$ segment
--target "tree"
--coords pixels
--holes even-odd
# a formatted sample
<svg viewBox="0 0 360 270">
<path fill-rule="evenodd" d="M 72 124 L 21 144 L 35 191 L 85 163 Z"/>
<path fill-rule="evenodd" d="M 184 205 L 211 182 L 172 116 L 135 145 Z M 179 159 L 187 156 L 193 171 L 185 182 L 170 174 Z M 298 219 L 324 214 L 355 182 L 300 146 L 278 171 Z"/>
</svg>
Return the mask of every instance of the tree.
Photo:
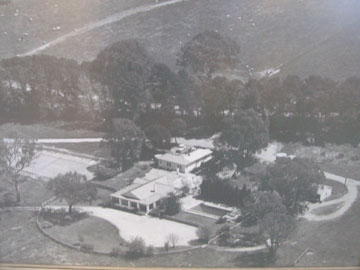
<svg viewBox="0 0 360 270">
<path fill-rule="evenodd" d="M 10 133 L 11 139 L 5 140 L 4 139 L 0 141 L 0 172 L 4 180 L 10 184 L 14 185 L 16 196 L 16 201 L 20 202 L 21 198 L 20 193 L 20 184 L 26 179 L 20 175 L 25 167 L 29 165 L 33 159 L 35 154 L 35 145 L 34 140 L 23 137 L 16 133 Z"/>
<path fill-rule="evenodd" d="M 282 243 L 287 237 L 294 227 L 294 221 L 293 217 L 288 214 L 286 207 L 282 204 L 282 200 L 278 193 L 274 192 L 266 191 L 260 191 L 253 194 L 253 200 L 248 209 L 252 216 L 255 216 L 259 225 L 260 234 L 264 243 L 268 249 L 269 260 L 273 262 L 276 256 L 276 252 Z"/>
<path fill-rule="evenodd" d="M 241 190 L 237 186 L 233 186 L 233 185 L 227 181 L 223 181 L 216 178 L 208 178 L 201 182 L 200 188 L 201 192 L 199 196 L 199 199 L 216 203 L 222 203 L 230 206 L 241 207 L 244 205 L 244 202 L 250 194 L 250 190 L 247 189 L 245 184 Z"/>
<path fill-rule="evenodd" d="M 94 79 L 109 87 L 113 97 L 115 109 L 124 115 L 126 114 L 133 115 L 134 111 L 136 112 L 143 100 L 142 99 L 145 92 L 147 82 L 154 64 L 152 59 L 148 55 L 144 47 L 136 40 L 122 40 L 108 47 L 101 51 L 95 60 L 89 64 L 89 69 Z"/>
<path fill-rule="evenodd" d="M 206 243 L 210 240 L 211 232 L 211 231 L 210 227 L 206 226 L 207 225 L 203 225 L 201 226 L 196 230 L 196 234 L 199 240 Z"/>
<path fill-rule="evenodd" d="M 48 188 L 54 192 L 55 196 L 59 198 L 61 201 L 64 200 L 68 203 L 68 213 L 71 214 L 72 212 L 72 207 L 77 204 L 81 202 L 91 202 L 96 199 L 97 193 L 96 187 L 87 181 L 85 176 L 77 173 L 78 172 L 69 172 L 65 174 L 60 174 L 53 179 L 48 183 Z"/>
<path fill-rule="evenodd" d="M 276 257 L 276 251 L 280 246 L 286 239 L 292 230 L 294 226 L 294 222 L 292 217 L 284 212 L 276 211 L 272 212 L 265 214 L 265 215 L 260 222 L 260 233 L 267 248 L 269 252 L 269 258 L 273 261 Z"/>
<path fill-rule="evenodd" d="M 164 64 L 157 63 L 153 66 L 149 77 L 146 83 L 146 90 L 151 98 L 149 99 L 153 102 L 157 103 L 161 105 L 161 107 L 174 105 L 175 97 L 182 93 L 182 88 L 181 84 L 177 75 L 171 71 L 169 67 Z"/>
<path fill-rule="evenodd" d="M 280 195 L 283 205 L 287 208 L 287 213 L 293 216 L 304 212 L 307 207 L 307 203 L 317 201 L 319 200 L 319 196 L 317 193 L 318 184 L 322 183 L 325 179 L 324 173 L 319 168 L 319 167 L 309 160 L 298 158 L 291 159 L 289 158 L 278 158 L 274 164 L 267 167 L 266 173 L 260 184 L 260 190 L 275 191 Z"/>
<path fill-rule="evenodd" d="M 167 239 L 167 242 L 171 243 L 171 244 L 174 249 L 179 240 L 179 238 L 176 234 L 172 233 L 168 235 L 166 239 Z"/>
<path fill-rule="evenodd" d="M 243 167 L 241 163 L 245 160 L 247 160 L 258 150 L 266 146 L 269 140 L 268 123 L 252 109 L 245 111 L 239 111 L 226 119 L 224 127 L 217 143 L 219 149 L 223 151 L 230 156 L 231 161 L 237 164 L 239 168 Z"/>
<path fill-rule="evenodd" d="M 166 211 L 164 211 L 166 215 L 174 215 L 178 213 L 181 209 L 181 204 L 178 197 L 172 192 L 170 193 L 169 193 L 167 197 L 162 200 L 161 207 Z"/>
<path fill-rule="evenodd" d="M 221 71 L 235 68 L 240 62 L 239 58 L 240 52 L 240 48 L 233 40 L 224 37 L 214 31 L 205 31 L 205 32 L 198 34 L 189 41 L 181 48 L 181 52 L 177 60 L 177 64 L 185 70 L 186 70 L 188 74 L 193 74 L 199 78 L 204 78 L 209 79 L 215 71 Z"/>
<path fill-rule="evenodd" d="M 175 137 L 175 140 L 177 144 L 176 136 L 184 136 L 186 133 L 187 125 L 185 121 L 183 119 L 179 118 L 174 118 L 176 119 L 173 119 L 170 125 L 171 134 Z"/>
<path fill-rule="evenodd" d="M 143 142 L 144 142 L 145 136 L 141 129 L 132 121 L 127 119 L 113 119 L 110 133 L 104 139 L 104 143 L 110 147 L 111 152 L 112 156 L 116 159 L 117 163 L 122 166 L 123 169 L 129 168 L 134 162 L 139 159 L 141 154 Z"/>
<path fill-rule="evenodd" d="M 161 148 L 167 147 L 170 145 L 171 139 L 171 135 L 169 130 L 165 127 L 161 125 L 151 125 L 153 126 L 149 126 L 145 131 L 146 136 L 151 142 L 154 147 Z"/>
<path fill-rule="evenodd" d="M 286 210 L 286 209 L 282 202 L 281 198 L 277 192 L 263 191 L 259 191 L 255 193 L 252 196 L 254 200 L 251 205 L 250 208 L 251 213 L 258 219 L 259 223 L 260 223 L 267 213 L 277 212 L 277 211 L 282 213 L 287 211 Z"/>
</svg>

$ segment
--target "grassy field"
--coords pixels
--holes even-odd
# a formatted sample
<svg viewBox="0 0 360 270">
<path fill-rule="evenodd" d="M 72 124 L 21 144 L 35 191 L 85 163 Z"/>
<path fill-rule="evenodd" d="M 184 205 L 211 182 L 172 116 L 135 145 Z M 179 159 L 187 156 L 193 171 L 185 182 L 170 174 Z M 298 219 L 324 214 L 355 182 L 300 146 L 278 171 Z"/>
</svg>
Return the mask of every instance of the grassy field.
<svg viewBox="0 0 360 270">
<path fill-rule="evenodd" d="M 332 187 L 332 191 L 331 195 L 327 198 L 324 200 L 327 201 L 339 198 L 343 196 L 347 191 L 347 187 L 343 184 L 336 181 L 330 180 L 328 178 L 324 184 Z"/>
<path fill-rule="evenodd" d="M 332 162 L 323 162 L 319 164 L 322 169 L 331 173 L 339 175 L 356 180 L 360 181 L 360 168 L 358 165 L 352 164 L 348 164 L 344 166 L 344 164 L 335 164 Z"/>
<path fill-rule="evenodd" d="M 304 146 L 299 143 L 294 144 L 288 144 L 283 147 L 282 151 L 290 155 L 294 155 L 298 157 L 307 158 L 311 159 L 315 162 L 325 171 L 342 176 L 350 178 L 357 180 L 360 180 L 360 148 L 349 145 L 338 145 L 328 144 L 324 147 L 310 146 Z"/>
<path fill-rule="evenodd" d="M 53 197 L 52 192 L 47 189 L 45 183 L 37 180 L 30 179 L 19 185 L 20 187 L 21 201 L 20 205 L 31 206 L 40 206 L 42 202 L 49 199 Z M 3 181 L 0 181 L 0 202 L 4 202 L 4 195 L 8 193 L 12 193 L 11 199 L 15 202 L 15 190 L 13 186 Z"/>
<path fill-rule="evenodd" d="M 50 122 L 50 123 L 23 125 L 15 123 L 9 123 L 0 125 L 0 137 L 6 137 L 13 132 L 16 132 L 23 135 L 31 138 L 40 139 L 73 138 L 100 138 L 104 136 L 104 133 L 99 132 L 91 130 L 83 129 L 65 129 L 66 124 L 62 122 Z"/>
<path fill-rule="evenodd" d="M 32 213 L 21 211 L 14 211 L 7 213 L 2 213 L 0 223 L 1 232 L 0 237 L 0 262 L 5 263 L 55 264 L 100 265 L 130 267 L 201 267 L 224 267 L 247 266 L 254 266 L 254 262 L 257 258 L 256 256 L 240 255 L 236 253 L 219 252 L 211 249 L 202 249 L 171 255 L 164 255 L 144 258 L 137 260 L 130 260 L 119 257 L 113 257 L 87 254 L 69 249 L 55 243 L 51 240 L 41 234 L 36 227 Z M 107 237 L 99 234 L 98 237 Z M 76 242 L 78 237 L 74 236 Z"/>
<path fill-rule="evenodd" d="M 17 211 L 8 213 L 2 213 L 0 222 L 1 228 L 1 243 L 6 243 L 0 247 L 0 262 L 7 262 L 47 264 L 61 264 L 65 263 L 87 265 L 108 265 L 128 267 L 154 267 L 158 266 L 167 267 L 249 267 L 262 265 L 262 255 L 241 254 L 234 252 L 220 252 L 209 249 L 200 249 L 174 255 L 166 255 L 144 258 L 137 260 L 127 260 L 123 258 L 118 258 L 103 256 L 91 255 L 67 249 L 49 240 L 38 232 L 33 222 L 31 213 Z M 310 248 L 312 253 L 303 257 L 296 266 L 326 266 L 357 265 L 360 254 L 360 231 L 356 229 L 360 221 L 360 199 L 353 206 L 343 217 L 336 220 L 327 222 L 310 222 L 303 220 L 299 221 L 297 228 L 286 243 L 279 251 L 277 265 L 279 266 L 292 265 L 294 261 L 305 249 Z M 21 229 L 17 228 L 20 223 Z"/>
<path fill-rule="evenodd" d="M 72 1 L 50 0 L 29 0 L 25 1 L 19 0 L 10 0 L 8 5 L 1 5 L 0 14 L 0 58 L 5 58 L 13 56 L 42 45 L 44 41 L 49 41 L 61 35 L 92 22 L 95 18 L 100 19 L 109 15 L 129 9 L 145 3 L 153 2 L 150 0 L 139 0 L 125 1 L 109 0 L 105 1 L 99 0 L 94 0 L 90 1 L 84 0 Z"/>
<path fill-rule="evenodd" d="M 291 236 L 286 245 L 281 248 L 279 252 L 279 265 L 289 264 L 293 263 L 298 256 L 309 247 L 312 252 L 302 258 L 296 266 L 354 266 L 359 264 L 360 254 L 360 232 L 359 228 L 360 220 L 360 195 L 352 208 L 341 217 L 332 221 L 320 222 L 313 222 L 302 220 L 298 222 L 296 231 Z"/>
<path fill-rule="evenodd" d="M 328 215 L 332 213 L 333 213 L 344 205 L 344 203 L 342 202 L 340 203 L 331 205 L 323 207 L 319 209 L 314 209 L 312 212 L 313 214 L 318 215 Z"/>
<path fill-rule="evenodd" d="M 45 229 L 48 233 L 57 239 L 74 246 L 84 244 L 92 245 L 94 247 L 94 251 L 110 253 L 113 248 L 119 247 L 126 242 L 122 239 L 121 239 L 118 231 L 116 227 L 102 219 L 94 217 L 87 217 L 69 225 L 70 226 L 52 226 L 51 228 Z"/>
<path fill-rule="evenodd" d="M 138 39 L 147 47 L 150 54 L 157 60 L 175 67 L 176 56 L 181 46 L 194 35 L 206 30 L 216 30 L 238 42 L 242 50 L 242 69 L 247 64 L 256 71 L 283 66 L 281 75 L 292 74 L 304 75 L 317 74 L 339 79 L 360 73 L 359 32 L 360 18 L 357 12 L 360 6 L 358 1 L 316 0 L 299 1 L 285 0 L 228 0 L 225 5 L 219 0 L 196 0 L 181 3 L 129 17 L 118 22 L 79 35 L 44 51 L 47 54 L 71 58 L 80 61 L 93 59 L 101 49 L 119 40 L 134 38 Z M 90 2 L 84 0 L 72 2 L 37 0 L 22 1 L 12 0 L 10 4 L 2 8 L 0 20 L 0 58 L 14 56 L 41 45 L 86 24 L 97 21 L 118 12 L 131 9 L 143 4 L 154 3 L 150 0 L 119 1 L 111 0 L 104 1 L 96 0 Z M 61 29 L 55 31 L 51 28 L 61 26 Z M 22 42 L 18 40 L 27 33 Z"/>
</svg>

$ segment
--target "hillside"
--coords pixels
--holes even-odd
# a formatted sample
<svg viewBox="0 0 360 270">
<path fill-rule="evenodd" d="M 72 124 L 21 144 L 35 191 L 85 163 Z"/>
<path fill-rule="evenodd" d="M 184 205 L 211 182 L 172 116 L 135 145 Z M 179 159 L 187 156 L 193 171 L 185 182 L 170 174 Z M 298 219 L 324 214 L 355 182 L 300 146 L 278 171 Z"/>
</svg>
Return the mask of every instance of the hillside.
<svg viewBox="0 0 360 270">
<path fill-rule="evenodd" d="M 214 30 L 233 39 L 240 45 L 243 64 L 239 69 L 243 71 L 253 67 L 252 74 L 268 69 L 281 67 L 282 75 L 293 74 L 304 76 L 317 74 L 335 79 L 341 79 L 360 73 L 360 18 L 358 14 L 360 2 L 356 0 L 241 0 L 227 0 L 225 5 L 222 0 L 188 0 L 122 18 L 120 21 L 105 25 L 79 34 L 43 51 L 44 53 L 71 58 L 80 61 L 93 59 L 101 49 L 121 39 L 137 38 L 146 47 L 155 60 L 165 63 L 175 69 L 176 56 L 181 46 L 193 36 L 206 30 Z M 121 1 L 109 0 L 105 1 L 95 0 L 88 1 L 30 0 L 12 0 L 10 4 L 0 7 L 0 21 L 5 23 L 0 23 L 0 57 L 2 58 L 24 53 L 69 32 L 121 12 L 130 11 L 140 5 L 155 4 L 155 1 Z M 24 33 L 29 33 L 22 41 L 18 40 Z M 31 23 L 29 17 L 33 18 Z"/>
</svg>

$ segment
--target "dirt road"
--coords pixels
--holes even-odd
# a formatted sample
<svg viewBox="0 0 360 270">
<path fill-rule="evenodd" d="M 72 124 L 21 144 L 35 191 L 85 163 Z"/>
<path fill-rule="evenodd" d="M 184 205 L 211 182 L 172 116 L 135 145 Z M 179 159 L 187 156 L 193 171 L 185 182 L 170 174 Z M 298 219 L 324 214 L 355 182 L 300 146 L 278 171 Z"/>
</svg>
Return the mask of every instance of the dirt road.
<svg viewBox="0 0 360 270">
<path fill-rule="evenodd" d="M 70 38 L 74 37 L 103 26 L 117 22 L 131 16 L 146 12 L 163 7 L 187 1 L 189 0 L 170 0 L 164 2 L 153 4 L 145 5 L 117 13 L 103 19 L 86 25 L 80 28 L 74 30 L 51 41 L 46 43 L 41 46 L 28 51 L 22 54 L 17 55 L 19 56 L 27 56 L 36 54 L 65 41 Z"/>
</svg>

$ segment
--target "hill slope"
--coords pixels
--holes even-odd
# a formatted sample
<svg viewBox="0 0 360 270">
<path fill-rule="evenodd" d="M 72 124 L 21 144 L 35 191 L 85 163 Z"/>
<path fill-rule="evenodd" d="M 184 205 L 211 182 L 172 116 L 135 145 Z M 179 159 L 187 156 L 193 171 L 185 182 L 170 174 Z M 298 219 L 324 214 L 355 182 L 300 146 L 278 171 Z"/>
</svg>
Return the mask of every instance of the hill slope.
<svg viewBox="0 0 360 270">
<path fill-rule="evenodd" d="M 44 51 L 46 53 L 75 59 L 80 61 L 93 59 L 102 48 L 121 39 L 135 38 L 140 40 L 156 60 L 167 64 L 175 68 L 176 56 L 181 46 L 193 36 L 206 30 L 214 30 L 235 40 L 240 45 L 243 62 L 242 70 L 248 64 L 253 73 L 267 69 L 281 67 L 282 75 L 293 74 L 304 76 L 317 74 L 339 79 L 360 73 L 360 18 L 357 13 L 360 8 L 360 2 L 356 0 L 241 0 L 227 0 L 225 5 L 223 0 L 189 0 L 124 18 L 117 22 L 99 27 L 70 38 Z M 17 6 L 27 10 L 36 10 L 29 4 L 35 0 L 12 0 L 11 4 L 1 7 L 0 21 L 10 16 L 12 21 L 6 20 L 6 25 L 1 24 L 0 57 L 10 57 L 40 46 L 43 40 L 50 41 L 77 28 L 103 19 L 116 13 L 143 5 L 156 3 L 153 1 L 124 1 L 106 0 L 79 1 L 70 8 L 60 1 L 36 0 L 36 5 L 42 6 L 37 12 L 38 19 L 50 24 L 36 24 L 33 30 L 34 38 L 30 33 L 25 42 L 16 40 L 26 29 L 25 20 L 19 21 L 19 16 L 14 16 Z M 49 13 L 46 3 L 50 3 L 52 11 L 56 4 L 61 12 Z M 8 38 L 3 39 L 3 33 L 6 29 L 10 33 Z M 63 28 L 53 31 L 59 24 Z M 76 17 L 77 12 L 82 16 Z"/>
</svg>

